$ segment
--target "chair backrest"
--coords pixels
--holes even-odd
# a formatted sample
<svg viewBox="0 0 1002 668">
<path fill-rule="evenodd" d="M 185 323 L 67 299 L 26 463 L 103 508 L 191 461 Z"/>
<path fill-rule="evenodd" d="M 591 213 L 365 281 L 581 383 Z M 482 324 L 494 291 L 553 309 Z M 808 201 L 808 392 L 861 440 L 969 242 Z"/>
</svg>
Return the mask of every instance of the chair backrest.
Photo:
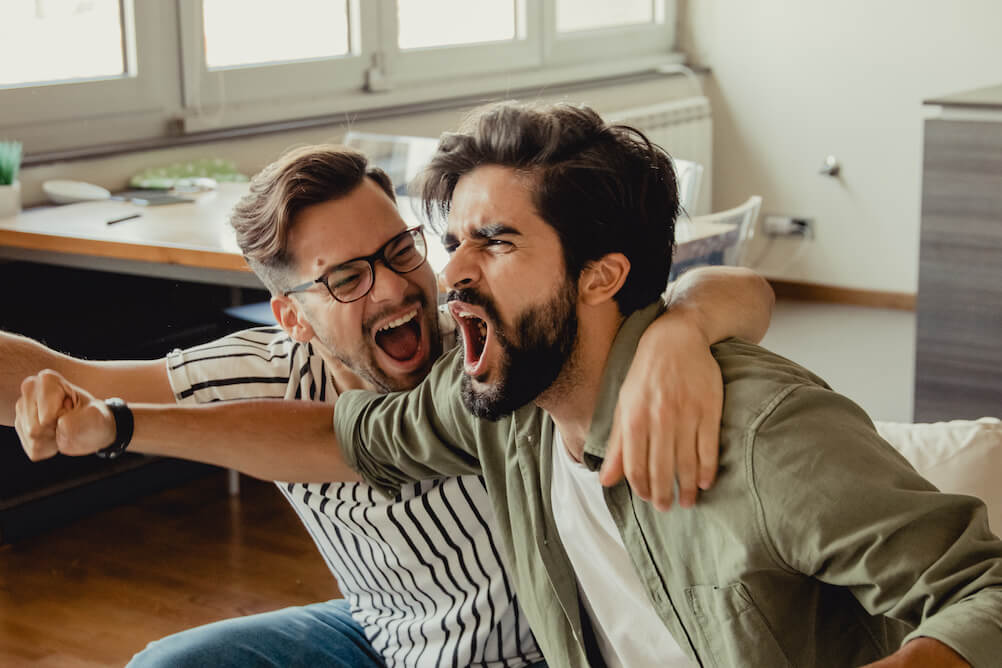
<svg viewBox="0 0 1002 668">
<path fill-rule="evenodd" d="M 755 195 L 736 207 L 720 212 L 692 218 L 692 222 L 709 223 L 729 223 L 738 225 L 738 235 L 735 243 L 724 254 L 724 264 L 733 265 L 740 265 L 745 259 L 748 240 L 752 238 L 762 202 L 762 197 Z"/>
<path fill-rule="evenodd" d="M 341 142 L 345 145 L 358 150 L 365 154 L 372 165 L 378 166 L 388 174 L 392 181 L 397 195 L 406 195 L 408 185 L 412 179 L 418 175 L 428 163 L 434 154 L 438 144 L 437 138 L 394 135 L 348 131 Z"/>
<path fill-rule="evenodd" d="M 691 161 L 672 158 L 676 173 L 676 177 L 678 188 L 679 203 L 686 216 L 696 205 L 699 194 L 704 169 L 701 164 Z"/>
</svg>

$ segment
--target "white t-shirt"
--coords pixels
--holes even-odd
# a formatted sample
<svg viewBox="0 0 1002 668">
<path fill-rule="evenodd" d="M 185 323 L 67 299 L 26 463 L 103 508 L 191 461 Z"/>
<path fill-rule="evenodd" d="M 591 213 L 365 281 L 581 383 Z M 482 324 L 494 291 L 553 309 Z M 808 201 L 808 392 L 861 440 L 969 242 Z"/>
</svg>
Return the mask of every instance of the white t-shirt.
<svg viewBox="0 0 1002 668">
<path fill-rule="evenodd" d="M 502 548 L 496 541 L 495 519 L 483 479 L 476 475 L 421 482 L 404 488 L 396 499 L 386 499 L 364 483 L 276 483 L 300 516 L 351 605 L 352 614 L 389 667 L 477 666 L 483 668 L 520 668 L 542 658 L 504 568 Z M 168 375 L 178 403 L 186 404 L 258 398 L 334 401 L 336 392 L 323 359 L 307 344 L 295 343 L 279 328 L 259 328 L 232 334 L 224 339 L 168 355 Z M 290 457 L 295 457 L 296 443 L 286 443 Z"/>
<path fill-rule="evenodd" d="M 668 668 L 689 668 L 694 666 L 657 615 L 633 566 L 611 514 L 606 505 L 597 473 L 572 459 L 558 431 L 554 440 L 551 502 L 559 535 L 574 570 L 583 604 L 597 635 L 598 647 L 609 668 L 630 668 L 638 666 L 656 666 Z"/>
</svg>

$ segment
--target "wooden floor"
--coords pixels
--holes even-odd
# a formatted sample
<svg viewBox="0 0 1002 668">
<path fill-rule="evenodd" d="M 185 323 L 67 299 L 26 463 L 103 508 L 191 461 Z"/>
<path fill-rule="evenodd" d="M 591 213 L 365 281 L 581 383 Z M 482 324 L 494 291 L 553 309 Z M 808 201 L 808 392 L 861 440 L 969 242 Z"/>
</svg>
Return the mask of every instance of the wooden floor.
<svg viewBox="0 0 1002 668">
<path fill-rule="evenodd" d="M 16 544 L 0 547 L 0 666 L 7 668 L 22 666 L 121 666 L 152 640 L 183 629 L 220 619 L 339 597 L 334 580 L 293 510 L 273 484 L 243 478 L 239 497 L 228 497 L 223 474 L 213 476 L 94 515 L 71 525 Z"/>
</svg>

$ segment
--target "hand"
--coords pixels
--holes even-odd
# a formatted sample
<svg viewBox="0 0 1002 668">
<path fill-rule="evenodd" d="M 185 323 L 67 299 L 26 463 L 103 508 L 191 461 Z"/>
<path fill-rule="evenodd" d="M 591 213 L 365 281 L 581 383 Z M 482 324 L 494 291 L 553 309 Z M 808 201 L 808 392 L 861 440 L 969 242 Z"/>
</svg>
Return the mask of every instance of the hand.
<svg viewBox="0 0 1002 668">
<path fill-rule="evenodd" d="M 708 490 L 713 484 L 718 466 L 719 432 L 723 399 L 723 385 L 720 370 L 709 349 L 709 343 L 699 328 L 693 326 L 680 315 L 676 316 L 669 312 L 657 320 L 642 337 L 635 357 L 620 392 L 605 461 L 600 474 L 600 481 L 607 486 L 615 484 L 625 475 L 637 496 L 653 503 L 660 510 L 667 510 L 672 504 L 674 482 L 678 479 L 680 503 L 684 508 L 694 505 L 699 489 Z"/>
<path fill-rule="evenodd" d="M 85 391 L 68 382 L 65 378 L 55 371 L 43 370 L 38 375 L 28 377 L 21 383 L 21 393 L 15 405 L 15 428 L 27 455 L 33 462 L 51 457 L 58 453 L 74 456 L 91 454 L 109 445 L 114 441 L 116 430 L 114 419 L 104 402 L 96 399 Z"/>
<path fill-rule="evenodd" d="M 893 654 L 879 661 L 868 664 L 861 668 L 971 668 L 970 664 L 959 655 L 946 645 L 932 638 L 926 637 L 918 637 L 908 642 Z"/>
</svg>

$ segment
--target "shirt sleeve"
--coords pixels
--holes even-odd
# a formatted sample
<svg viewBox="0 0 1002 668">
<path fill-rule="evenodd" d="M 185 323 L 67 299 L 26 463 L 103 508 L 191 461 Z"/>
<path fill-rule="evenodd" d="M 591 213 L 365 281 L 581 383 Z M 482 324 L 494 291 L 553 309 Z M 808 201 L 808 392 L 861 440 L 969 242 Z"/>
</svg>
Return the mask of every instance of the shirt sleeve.
<svg viewBox="0 0 1002 668">
<path fill-rule="evenodd" d="M 940 493 L 911 467 L 901 455 L 879 437 L 865 413 L 849 399 L 820 387 L 798 386 L 777 402 L 753 432 L 753 484 L 766 534 L 780 560 L 793 569 L 828 583 L 848 588 L 871 614 L 881 614 L 904 621 L 915 628 L 905 641 L 921 636 L 932 637 L 951 647 L 974 666 L 994 666 L 1002 653 L 1002 543 L 989 529 L 985 504 L 974 497 Z"/>
<path fill-rule="evenodd" d="M 328 375 L 319 356 L 309 354 L 308 345 L 292 341 L 282 330 L 275 328 L 256 328 L 237 332 L 205 344 L 171 352 L 166 359 L 168 377 L 177 402 L 181 404 L 200 404 L 221 401 L 256 399 L 298 399 L 333 400 L 332 389 L 324 379 Z"/>
<path fill-rule="evenodd" d="M 507 420 L 492 422 L 475 418 L 465 409 L 461 397 L 461 349 L 448 353 L 435 364 L 426 379 L 413 390 L 389 394 L 354 391 L 343 393 L 335 404 L 334 431 L 347 461 L 362 475 L 366 482 L 388 496 L 394 496 L 402 485 L 424 479 L 481 473 L 476 447 L 494 443 L 500 447 Z"/>
</svg>

